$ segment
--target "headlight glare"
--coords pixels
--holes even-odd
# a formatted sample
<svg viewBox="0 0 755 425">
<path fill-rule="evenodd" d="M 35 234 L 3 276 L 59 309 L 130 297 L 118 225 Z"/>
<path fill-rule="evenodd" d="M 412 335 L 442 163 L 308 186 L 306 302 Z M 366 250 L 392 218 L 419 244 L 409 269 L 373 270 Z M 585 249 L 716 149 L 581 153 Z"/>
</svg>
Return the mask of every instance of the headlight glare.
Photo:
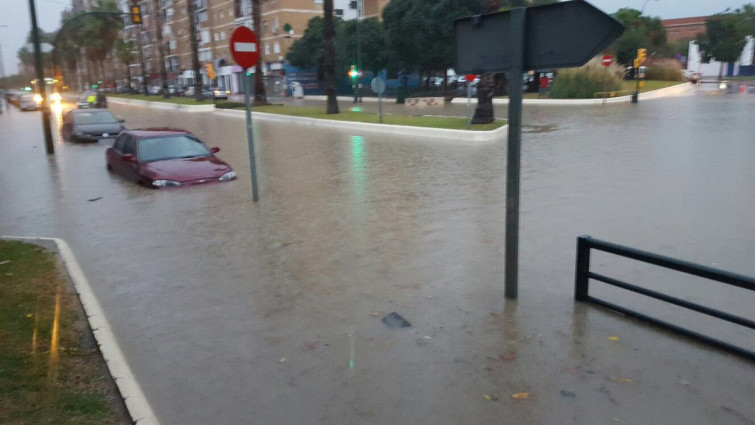
<svg viewBox="0 0 755 425">
<path fill-rule="evenodd" d="M 224 181 L 235 180 L 237 177 L 235 171 L 229 171 L 221 176 L 219 179 L 219 181 Z"/>
<path fill-rule="evenodd" d="M 158 187 L 177 187 L 181 186 L 181 182 L 170 180 L 154 180 L 152 183 L 153 186 Z"/>
</svg>

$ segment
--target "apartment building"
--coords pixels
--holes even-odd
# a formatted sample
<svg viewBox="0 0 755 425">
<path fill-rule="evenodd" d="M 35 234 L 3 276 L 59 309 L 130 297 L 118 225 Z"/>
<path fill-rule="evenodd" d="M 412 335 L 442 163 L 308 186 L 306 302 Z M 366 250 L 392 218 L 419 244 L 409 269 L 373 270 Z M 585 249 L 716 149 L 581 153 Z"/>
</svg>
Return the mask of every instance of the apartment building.
<svg viewBox="0 0 755 425">
<path fill-rule="evenodd" d="M 159 85 L 160 73 L 156 31 L 161 30 L 168 81 L 169 85 L 188 86 L 193 85 L 194 78 L 193 74 L 188 13 L 189 1 L 193 2 L 194 20 L 198 42 L 198 55 L 201 66 L 203 84 L 224 88 L 234 93 L 242 92 L 241 80 L 244 70 L 234 64 L 229 51 L 229 38 L 235 28 L 243 25 L 255 30 L 260 43 L 260 53 L 264 62 L 263 73 L 267 76 L 283 76 L 285 57 L 294 42 L 302 37 L 310 18 L 323 15 L 323 0 L 261 0 L 261 25 L 255 29 L 252 14 L 252 0 L 138 0 L 142 11 L 142 25 L 128 25 L 124 30 L 124 37 L 134 40 L 141 46 L 145 75 L 151 85 Z M 334 0 L 334 15 L 345 20 L 361 18 L 379 17 L 389 0 Z M 134 63 L 132 67 L 132 77 L 141 77 L 141 63 Z M 125 11 L 133 0 L 121 0 L 122 7 Z M 209 66 L 216 79 L 208 79 Z"/>
</svg>

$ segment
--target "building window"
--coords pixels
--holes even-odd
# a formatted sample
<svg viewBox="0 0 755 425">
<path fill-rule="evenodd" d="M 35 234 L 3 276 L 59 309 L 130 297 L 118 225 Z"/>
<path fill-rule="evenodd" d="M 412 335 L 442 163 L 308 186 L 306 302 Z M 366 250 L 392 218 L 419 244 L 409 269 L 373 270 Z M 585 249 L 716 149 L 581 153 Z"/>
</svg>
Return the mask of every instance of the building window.
<svg viewBox="0 0 755 425">
<path fill-rule="evenodd" d="M 219 41 L 220 39 L 219 33 L 214 33 L 214 39 L 215 41 Z"/>
<path fill-rule="evenodd" d="M 236 18 L 248 16 L 252 15 L 252 0 L 235 0 L 235 16 Z"/>
<path fill-rule="evenodd" d="M 203 62 L 210 61 L 212 58 L 212 52 L 208 50 L 209 51 L 203 51 L 199 52 L 198 57 L 199 60 Z"/>
<path fill-rule="evenodd" d="M 226 33 L 225 31 L 221 31 L 220 34 L 220 38 L 221 40 L 225 40 L 226 38 Z"/>
<path fill-rule="evenodd" d="M 334 15 L 338 17 L 343 17 L 344 13 L 343 9 L 334 9 Z"/>
<path fill-rule="evenodd" d="M 209 30 L 205 29 L 201 31 L 201 42 L 203 43 L 207 43 L 211 41 L 210 34 Z"/>
<path fill-rule="evenodd" d="M 265 55 L 269 55 L 270 53 L 270 45 L 269 43 L 265 43 Z"/>
<path fill-rule="evenodd" d="M 276 41 L 273 46 L 273 49 L 274 53 L 280 53 L 280 46 L 279 42 Z"/>
</svg>

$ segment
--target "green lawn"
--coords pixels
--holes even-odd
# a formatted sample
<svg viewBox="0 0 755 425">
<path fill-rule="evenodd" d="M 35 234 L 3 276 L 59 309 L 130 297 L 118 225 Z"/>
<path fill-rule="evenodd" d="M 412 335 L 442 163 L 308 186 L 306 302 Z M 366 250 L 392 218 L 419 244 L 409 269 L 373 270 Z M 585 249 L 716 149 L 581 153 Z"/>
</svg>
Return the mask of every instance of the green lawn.
<svg viewBox="0 0 755 425">
<path fill-rule="evenodd" d="M 95 344 L 91 342 L 76 296 L 68 287 L 64 277 L 60 275 L 56 256 L 39 246 L 13 241 L 0 241 L 0 354 L 0 424 L 122 424 L 131 423 L 123 409 L 116 407 L 117 391 L 110 382 L 102 360 Z"/>
<path fill-rule="evenodd" d="M 379 118 L 377 114 L 373 113 L 353 111 L 341 109 L 339 114 L 326 114 L 324 108 L 303 107 L 283 105 L 268 105 L 270 106 L 253 107 L 253 111 L 267 113 L 331 120 L 367 123 L 379 123 Z M 387 115 L 383 114 L 383 120 L 384 124 L 462 130 L 466 130 L 466 119 L 455 117 L 421 116 Z M 493 123 L 470 126 L 472 131 L 485 131 L 497 129 L 506 124 L 506 120 L 497 120 Z"/>
<path fill-rule="evenodd" d="M 176 104 L 191 105 L 206 105 L 213 104 L 213 100 L 196 101 L 196 99 L 188 97 L 171 97 L 166 99 L 159 95 L 146 96 L 137 94 L 108 94 L 107 97 L 121 98 L 146 101 L 161 102 Z"/>
<path fill-rule="evenodd" d="M 685 84 L 684 82 L 674 81 L 666 81 L 646 80 L 642 80 L 644 86 L 640 88 L 640 92 L 646 92 L 660 89 L 668 87 L 679 84 Z M 622 80 L 622 90 L 627 91 L 634 91 L 636 88 L 636 82 L 633 80 Z"/>
</svg>

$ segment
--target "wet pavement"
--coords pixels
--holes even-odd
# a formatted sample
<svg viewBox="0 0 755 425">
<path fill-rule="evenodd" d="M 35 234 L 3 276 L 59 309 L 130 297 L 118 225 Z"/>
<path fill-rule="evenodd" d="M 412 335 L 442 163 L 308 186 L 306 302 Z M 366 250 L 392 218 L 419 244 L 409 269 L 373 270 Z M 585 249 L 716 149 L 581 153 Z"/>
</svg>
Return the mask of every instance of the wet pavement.
<svg viewBox="0 0 755 425">
<path fill-rule="evenodd" d="M 587 424 L 624 423 L 755 424 L 755 369 L 751 362 L 594 307 L 573 303 L 575 242 L 582 234 L 750 276 L 755 275 L 755 191 L 753 95 L 710 95 L 702 88 L 683 96 L 628 105 L 573 107 L 525 106 L 523 131 L 519 301 L 503 300 L 505 141 L 475 147 L 370 133 L 255 121 L 260 202 L 252 204 L 243 118 L 111 105 L 129 128 L 169 124 L 196 132 L 240 173 L 238 182 L 166 191 L 146 190 L 105 172 L 104 146 L 72 144 L 55 139 L 56 156 L 45 156 L 39 114 L 9 111 L 0 115 L 0 235 L 61 237 L 69 242 L 105 311 L 124 354 L 162 424 L 466 424 L 470 423 Z M 752 297 L 703 281 L 596 254 L 592 265 L 615 277 L 654 286 L 752 318 Z M 594 283 L 596 293 L 755 350 L 753 333 L 714 323 L 641 299 L 604 290 Z M 390 328 L 381 319 L 395 311 L 412 327 Z M 464 115 L 465 105 L 452 105 L 447 113 Z"/>
</svg>

